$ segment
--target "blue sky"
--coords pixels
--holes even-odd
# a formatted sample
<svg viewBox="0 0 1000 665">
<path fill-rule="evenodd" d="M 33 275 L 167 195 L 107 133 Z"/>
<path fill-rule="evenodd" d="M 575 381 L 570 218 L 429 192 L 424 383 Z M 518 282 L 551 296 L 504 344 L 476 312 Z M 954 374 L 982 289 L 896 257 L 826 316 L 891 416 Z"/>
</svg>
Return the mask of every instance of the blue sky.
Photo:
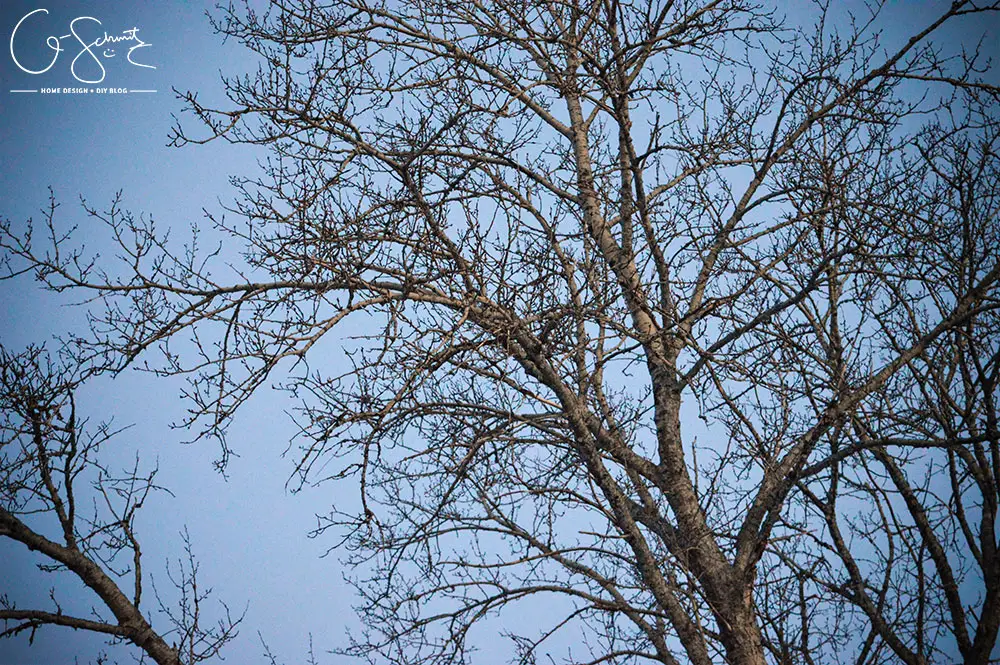
<svg viewBox="0 0 1000 665">
<path fill-rule="evenodd" d="M 0 32 L 4 37 L 0 63 L 0 215 L 13 220 L 38 219 L 52 186 L 63 222 L 88 223 L 77 204 L 81 195 L 98 208 L 107 204 L 120 189 L 126 206 L 180 232 L 203 222 L 202 209 L 218 210 L 231 194 L 229 175 L 253 173 L 258 152 L 219 143 L 180 149 L 167 147 L 169 129 L 181 106 L 171 88 L 199 90 L 203 99 L 219 98 L 219 74 L 245 71 L 254 65 L 236 43 L 222 43 L 204 16 L 205 3 L 171 1 L 126 3 L 94 0 L 45 3 L 5 0 L 0 5 Z M 168 427 L 184 410 L 177 396 L 181 384 L 130 372 L 117 379 L 95 381 L 80 396 L 80 410 L 96 421 L 113 416 L 118 424 L 135 424 L 121 435 L 108 459 L 128 464 L 137 451 L 146 467 L 159 463 L 159 479 L 174 495 L 160 494 L 149 505 L 139 523 L 145 554 L 145 568 L 159 586 L 167 587 L 166 564 L 182 554 L 177 534 L 186 526 L 201 564 L 200 576 L 237 613 L 248 608 L 242 635 L 227 652 L 231 663 L 263 662 L 258 629 L 278 656 L 292 663 L 303 659 L 311 632 L 318 651 L 343 643 L 344 629 L 357 624 L 351 611 L 351 595 L 335 556 L 322 557 L 331 542 L 306 538 L 318 513 L 339 501 L 352 501 L 348 488 L 325 487 L 292 495 L 284 487 L 295 460 L 281 457 L 292 431 L 283 397 L 266 391 L 257 395 L 235 422 L 229 438 L 238 452 L 224 479 L 211 467 L 218 451 L 209 444 L 184 445 L 185 435 Z M 31 76 L 17 68 L 6 49 L 12 29 L 22 17 L 43 5 L 51 12 L 34 15 L 22 25 L 15 43 L 23 66 L 40 69 L 52 57 L 44 37 L 65 35 L 72 18 L 89 15 L 102 21 L 101 29 L 113 34 L 135 27 L 148 46 L 135 55 L 157 69 L 129 66 L 123 48 L 107 59 L 104 85 L 157 91 L 122 95 L 13 93 L 9 90 L 84 85 L 73 79 L 69 64 L 77 52 L 70 41 L 48 73 Z M 0 283 L 0 342 L 15 349 L 81 325 L 84 311 L 65 300 L 39 291 L 29 279 Z M 0 642 L 0 665 L 91 663 L 103 650 L 128 663 L 128 648 L 108 648 L 101 639 L 53 627 L 40 630 L 29 649 L 26 638 Z M 0 541 L 0 588 L 25 604 L 44 606 L 51 586 L 67 609 L 89 607 L 86 591 L 69 580 L 39 573 L 29 552 Z M 942 3 L 896 4 L 900 18 L 890 29 L 899 36 L 926 22 Z"/>
<path fill-rule="evenodd" d="M 87 224 L 78 205 L 81 194 L 96 207 L 106 206 L 120 189 L 126 207 L 152 215 L 164 226 L 184 232 L 193 224 L 203 224 L 202 207 L 214 208 L 229 195 L 228 175 L 254 171 L 253 151 L 218 144 L 182 149 L 167 147 L 169 129 L 180 106 L 170 88 L 202 90 L 205 99 L 219 94 L 219 71 L 241 71 L 249 67 L 245 55 L 234 42 L 223 45 L 204 16 L 206 3 L 168 2 L 29 2 L 5 0 L 0 6 L 4 51 L 0 67 L 0 215 L 16 221 L 39 217 L 51 186 L 60 205 L 61 222 Z M 140 518 L 145 567 L 160 588 L 169 588 L 165 565 L 182 554 L 177 535 L 186 525 L 200 560 L 202 583 L 213 587 L 237 614 L 248 607 L 244 631 L 229 651 L 230 662 L 261 662 L 260 630 L 275 653 L 291 662 L 303 658 L 312 631 L 317 650 L 343 640 L 343 626 L 351 619 L 350 600 L 335 558 L 320 558 L 328 544 L 305 538 L 319 511 L 336 499 L 328 492 L 291 496 L 283 488 L 292 464 L 279 461 L 291 431 L 281 399 L 261 393 L 231 433 L 241 455 L 231 462 L 227 480 L 212 469 L 217 449 L 207 444 L 184 445 L 185 434 L 168 427 L 182 412 L 178 385 L 133 372 L 117 378 L 93 382 L 79 397 L 80 409 L 96 421 L 114 416 L 116 424 L 135 424 L 118 438 L 105 460 L 123 467 L 138 450 L 144 466 L 160 465 L 159 480 L 175 494 L 158 494 Z M 9 36 L 20 18 L 40 6 L 51 10 L 27 18 L 15 37 L 16 54 L 25 69 L 40 70 L 52 57 L 44 38 L 66 34 L 70 20 L 83 15 L 97 17 L 110 35 L 134 27 L 146 43 L 144 57 L 156 70 L 133 67 L 123 60 L 124 50 L 105 60 L 106 80 L 96 86 L 156 89 L 156 93 L 65 95 L 10 93 L 11 89 L 78 86 L 69 69 L 77 50 L 69 39 L 52 68 L 43 75 L 26 75 L 15 66 L 7 51 Z M 16 349 L 81 325 L 83 310 L 37 289 L 30 279 L 0 283 L 0 342 Z M 104 650 L 122 662 L 131 662 L 129 647 L 108 648 L 101 639 L 61 628 L 40 629 L 30 649 L 26 638 L 0 642 L 0 665 L 90 663 Z M 70 580 L 40 573 L 25 549 L 0 542 L 0 587 L 24 603 L 44 607 L 52 584 L 63 607 L 86 609 L 91 605 L 87 590 Z M 100 75 L 84 69 L 85 57 L 76 73 L 88 80 Z M 80 31 L 97 27 L 86 21 L 77 24 Z"/>
</svg>

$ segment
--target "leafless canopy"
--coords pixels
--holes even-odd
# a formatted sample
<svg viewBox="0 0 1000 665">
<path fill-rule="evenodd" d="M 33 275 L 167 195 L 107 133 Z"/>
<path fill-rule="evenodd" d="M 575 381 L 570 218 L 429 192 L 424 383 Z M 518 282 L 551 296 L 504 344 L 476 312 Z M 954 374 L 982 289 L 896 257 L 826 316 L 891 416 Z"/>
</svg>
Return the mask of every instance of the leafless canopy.
<svg viewBox="0 0 1000 665">
<path fill-rule="evenodd" d="M 88 631 L 107 636 L 111 642 L 127 641 L 158 665 L 190 665 L 213 658 L 236 634 L 241 618 L 233 618 L 224 606 L 226 618 L 214 625 L 202 616 L 202 605 L 210 593 L 198 588 L 197 567 L 186 532 L 183 537 L 186 557 L 166 575 L 177 591 L 176 599 L 164 600 L 154 587 L 153 596 L 170 629 L 158 633 L 150 623 L 142 550 L 135 519 L 152 491 L 163 489 L 154 482 L 156 471 L 141 473 L 138 458 L 131 468 L 120 471 L 105 462 L 108 444 L 119 431 L 106 422 L 94 426 L 78 414 L 74 395 L 83 380 L 84 366 L 63 358 L 53 359 L 42 348 L 34 347 L 18 354 L 0 348 L 0 536 L 39 554 L 39 568 L 45 573 L 74 575 L 91 593 L 96 604 L 89 613 L 75 614 L 62 606 L 53 586 L 48 607 L 19 605 L 0 588 L 0 640 L 27 632 L 33 642 L 37 631 L 57 627 Z"/>
<path fill-rule="evenodd" d="M 997 86 L 975 44 L 934 45 L 941 32 L 991 19 L 995 4 L 955 1 L 908 40 L 878 32 L 892 18 L 887 7 L 815 8 L 807 31 L 746 0 L 641 0 L 332 2 L 273 0 L 265 13 L 232 6 L 217 27 L 261 56 L 257 73 L 224 81 L 231 103 L 219 110 L 182 95 L 199 122 L 178 126 L 176 144 L 221 140 L 270 146 L 262 177 L 242 181 L 228 218 L 212 218 L 228 236 L 221 258 L 175 247 L 150 225 L 118 208 L 88 212 L 110 224 L 126 258 L 124 265 L 92 264 L 53 228 L 47 246 L 8 229 L 4 242 L 14 271 L 32 267 L 54 288 L 77 288 L 105 303 L 81 349 L 109 369 L 152 360 L 151 346 L 165 351 L 157 371 L 190 375 L 195 427 L 220 436 L 236 408 L 277 372 L 302 400 L 295 475 L 301 484 L 351 477 L 361 489 L 357 508 L 333 510 L 319 526 L 342 534 L 368 628 L 345 650 L 383 663 L 464 663 L 478 639 L 504 630 L 515 662 L 747 664 L 989 662 L 1000 622 L 1000 562 L 996 534 L 1000 449 L 997 421 L 1000 166 Z"/>
</svg>

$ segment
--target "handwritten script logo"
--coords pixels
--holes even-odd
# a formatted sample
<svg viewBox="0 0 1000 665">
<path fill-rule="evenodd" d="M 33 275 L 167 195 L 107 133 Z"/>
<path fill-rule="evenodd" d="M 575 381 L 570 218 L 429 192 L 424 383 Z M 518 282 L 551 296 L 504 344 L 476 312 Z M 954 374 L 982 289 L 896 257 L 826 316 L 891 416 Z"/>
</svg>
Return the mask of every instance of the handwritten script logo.
<svg viewBox="0 0 1000 665">
<path fill-rule="evenodd" d="M 44 74 L 54 66 L 61 52 L 65 51 L 61 41 L 71 37 L 75 39 L 82 47 L 70 64 L 70 71 L 74 78 L 81 83 L 95 84 L 103 81 L 107 73 L 101 58 L 112 58 L 116 56 L 114 47 L 119 44 L 129 45 L 126 56 L 128 62 L 137 67 L 156 69 L 156 67 L 137 61 L 141 54 L 135 54 L 138 50 L 152 45 L 138 37 L 139 28 L 133 27 L 115 35 L 109 35 L 105 30 L 101 36 L 88 42 L 77 32 L 77 23 L 87 21 L 102 25 L 101 21 L 96 18 L 88 16 L 80 16 L 70 20 L 69 33 L 58 37 L 49 35 L 45 43 L 53 52 L 52 59 L 44 69 L 32 70 L 22 65 L 15 52 L 15 38 L 22 25 L 32 16 L 39 13 L 49 14 L 48 9 L 40 8 L 28 13 L 18 21 L 10 38 L 10 53 L 15 65 L 24 72 L 33 75 Z M 83 78 L 77 71 L 78 61 L 88 55 L 100 70 L 100 77 L 95 79 Z M 100 58 L 95 49 L 101 49 Z"/>
</svg>

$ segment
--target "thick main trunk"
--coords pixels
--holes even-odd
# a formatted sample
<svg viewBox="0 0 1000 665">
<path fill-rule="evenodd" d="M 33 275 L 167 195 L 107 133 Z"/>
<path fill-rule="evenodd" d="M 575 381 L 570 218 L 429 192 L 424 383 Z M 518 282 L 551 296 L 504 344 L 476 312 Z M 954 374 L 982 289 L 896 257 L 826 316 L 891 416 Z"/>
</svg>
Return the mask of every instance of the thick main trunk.
<svg viewBox="0 0 1000 665">
<path fill-rule="evenodd" d="M 757 624 L 756 617 L 751 606 L 741 600 L 738 608 L 732 608 L 726 617 L 719 617 L 721 632 L 721 641 L 725 649 L 726 661 L 731 665 L 765 665 L 766 662 L 760 629 Z"/>
<path fill-rule="evenodd" d="M 631 316 L 631 320 L 645 349 L 654 389 L 657 434 L 660 441 L 660 478 L 658 482 L 674 512 L 679 533 L 684 535 L 680 550 L 673 553 L 686 562 L 703 585 L 702 591 L 712 607 L 720 627 L 720 635 L 727 662 L 733 665 L 766 665 L 761 636 L 750 600 L 751 594 L 745 576 L 737 575 L 712 534 L 685 464 L 680 429 L 680 396 L 673 378 L 676 351 L 665 344 L 657 324 L 650 312 L 649 302 L 637 268 L 629 254 L 616 241 L 603 217 L 595 186 L 586 126 L 579 98 L 573 93 L 565 98 L 573 132 L 572 141 L 581 204 L 586 226 L 599 251 L 615 274 Z M 685 639 L 680 622 L 674 622 L 690 658 L 697 663 L 704 644 L 704 639 Z"/>
</svg>

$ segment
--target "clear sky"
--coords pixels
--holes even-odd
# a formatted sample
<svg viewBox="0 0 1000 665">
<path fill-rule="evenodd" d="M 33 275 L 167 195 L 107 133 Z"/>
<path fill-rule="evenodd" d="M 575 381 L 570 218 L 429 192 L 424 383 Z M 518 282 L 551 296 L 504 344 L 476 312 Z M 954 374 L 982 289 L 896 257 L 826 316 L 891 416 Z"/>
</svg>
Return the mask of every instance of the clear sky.
<svg viewBox="0 0 1000 665">
<path fill-rule="evenodd" d="M 182 106 L 170 89 L 199 90 L 204 100 L 219 97 L 219 74 L 247 71 L 254 65 L 235 42 L 222 43 L 204 16 L 205 3 L 164 0 L 157 2 L 0 0 L 0 216 L 16 221 L 39 216 L 53 187 L 63 221 L 88 223 L 79 209 L 79 196 L 102 208 L 121 189 L 126 206 L 180 232 L 203 222 L 202 209 L 217 210 L 231 195 L 229 175 L 253 173 L 259 152 L 217 143 L 180 149 L 166 147 L 173 116 Z M 180 384 L 130 372 L 116 379 L 94 382 L 79 398 L 79 409 L 95 421 L 114 416 L 116 423 L 136 425 L 122 434 L 107 460 L 129 464 L 136 450 L 147 467 L 159 462 L 159 481 L 174 494 L 160 494 L 148 505 L 139 524 L 147 571 L 158 586 L 167 587 L 166 563 L 182 554 L 177 533 L 188 527 L 203 579 L 237 614 L 248 608 L 241 636 L 227 651 L 229 663 L 263 662 L 258 630 L 279 657 L 290 663 L 302 661 L 311 632 L 318 651 L 344 643 L 344 629 L 357 624 L 351 611 L 351 593 L 335 556 L 321 557 L 332 541 L 307 539 L 316 513 L 353 498 L 327 486 L 292 495 L 284 487 L 295 460 L 281 457 L 293 428 L 283 411 L 290 406 L 279 394 L 260 393 L 237 419 L 230 436 L 239 456 L 231 462 L 226 479 L 212 469 L 217 450 L 208 444 L 183 445 L 185 434 L 168 428 L 185 408 L 177 398 Z M 29 76 L 15 65 L 8 50 L 10 35 L 20 18 L 41 6 L 51 10 L 26 19 L 15 40 L 21 65 L 39 70 L 52 58 L 44 37 L 67 34 L 71 19 L 89 15 L 102 21 L 100 28 L 114 34 L 133 27 L 148 46 L 134 53 L 135 60 L 156 66 L 156 70 L 127 64 L 125 48 L 103 60 L 106 68 L 104 85 L 157 91 L 122 95 L 14 93 L 10 90 L 89 85 L 75 81 L 69 66 L 77 50 L 68 43 L 49 73 Z M 0 283 L 0 343 L 15 349 L 80 325 L 84 311 L 38 289 L 30 279 Z M 105 650 L 120 662 L 131 662 L 128 648 L 106 646 L 103 639 L 49 626 L 39 631 L 30 649 L 26 637 L 0 642 L 0 665 L 89 663 Z M 50 586 L 67 609 L 90 607 L 85 588 L 37 571 L 30 553 L 0 541 L 0 588 L 17 600 L 45 608 Z M 910 2 L 893 7 L 898 18 L 888 29 L 900 36 L 928 20 L 944 3 Z M 100 74 L 84 58 L 76 75 L 89 80 Z M 963 28 L 983 32 L 983 25 Z M 163 626 L 154 612 L 153 626 Z M 86 20 L 79 29 L 94 29 Z M 794 16 L 797 3 L 786 6 Z"/>
<path fill-rule="evenodd" d="M 183 233 L 193 224 L 203 224 L 202 208 L 215 209 L 229 194 L 228 175 L 253 173 L 256 156 L 251 150 L 218 144 L 182 149 L 166 147 L 172 116 L 181 108 L 170 88 L 200 90 L 207 100 L 219 95 L 219 73 L 247 70 L 246 55 L 233 41 L 223 45 L 204 15 L 206 2 L 48 2 L 0 1 L 0 83 L 0 215 L 12 220 L 39 219 L 51 185 L 61 206 L 61 221 L 86 223 L 79 206 L 80 195 L 99 208 L 108 205 L 115 192 L 122 189 L 125 206 L 154 216 L 158 223 Z M 80 410 L 96 421 L 114 416 L 116 424 L 132 424 L 105 459 L 120 466 L 130 463 L 137 449 L 145 466 L 160 465 L 159 481 L 175 493 L 157 495 L 139 520 L 146 569 L 158 586 L 169 588 L 165 564 L 182 554 L 177 535 L 186 524 L 200 562 L 202 583 L 212 586 L 237 614 L 248 608 L 243 632 L 229 651 L 229 663 L 263 662 L 258 629 L 276 654 L 290 662 L 302 661 L 312 631 L 317 649 L 342 642 L 343 628 L 353 616 L 341 569 L 333 557 L 320 558 L 329 544 L 306 538 L 315 516 L 337 499 L 328 490 L 291 496 L 283 488 L 293 464 L 280 460 L 291 431 L 280 396 L 260 394 L 231 434 L 240 455 L 231 462 L 227 481 L 212 469 L 217 450 L 209 444 L 183 445 L 185 434 L 167 427 L 184 409 L 177 397 L 180 385 L 128 372 L 114 381 L 95 382 L 80 395 Z M 16 53 L 23 67 L 37 71 L 52 59 L 44 38 L 67 34 L 70 20 L 81 15 L 98 18 L 110 35 L 137 26 L 137 35 L 151 45 L 133 53 L 135 62 L 155 64 L 155 70 L 128 65 L 124 48 L 106 60 L 106 79 L 99 86 L 156 89 L 156 93 L 92 95 L 10 93 L 11 89 L 76 86 L 69 64 L 78 51 L 68 39 L 51 70 L 43 75 L 25 75 L 12 61 L 8 49 L 10 34 L 22 16 L 41 6 L 51 10 L 27 18 L 15 37 Z M 80 325 L 84 312 L 40 291 L 30 279 L 0 284 L 0 343 L 15 349 Z M 102 640 L 59 627 L 39 630 L 30 649 L 26 638 L 0 641 L 0 665 L 89 663 L 103 650 L 127 664 L 131 648 L 108 648 Z M 24 604 L 46 607 L 53 578 L 34 569 L 35 561 L 24 548 L 0 542 L 0 588 Z M 66 609 L 90 607 L 89 591 L 65 579 L 56 584 L 57 597 Z M 84 56 L 76 72 L 82 79 L 95 80 L 100 74 Z M 86 20 L 76 26 L 81 33 L 96 26 Z"/>
</svg>

